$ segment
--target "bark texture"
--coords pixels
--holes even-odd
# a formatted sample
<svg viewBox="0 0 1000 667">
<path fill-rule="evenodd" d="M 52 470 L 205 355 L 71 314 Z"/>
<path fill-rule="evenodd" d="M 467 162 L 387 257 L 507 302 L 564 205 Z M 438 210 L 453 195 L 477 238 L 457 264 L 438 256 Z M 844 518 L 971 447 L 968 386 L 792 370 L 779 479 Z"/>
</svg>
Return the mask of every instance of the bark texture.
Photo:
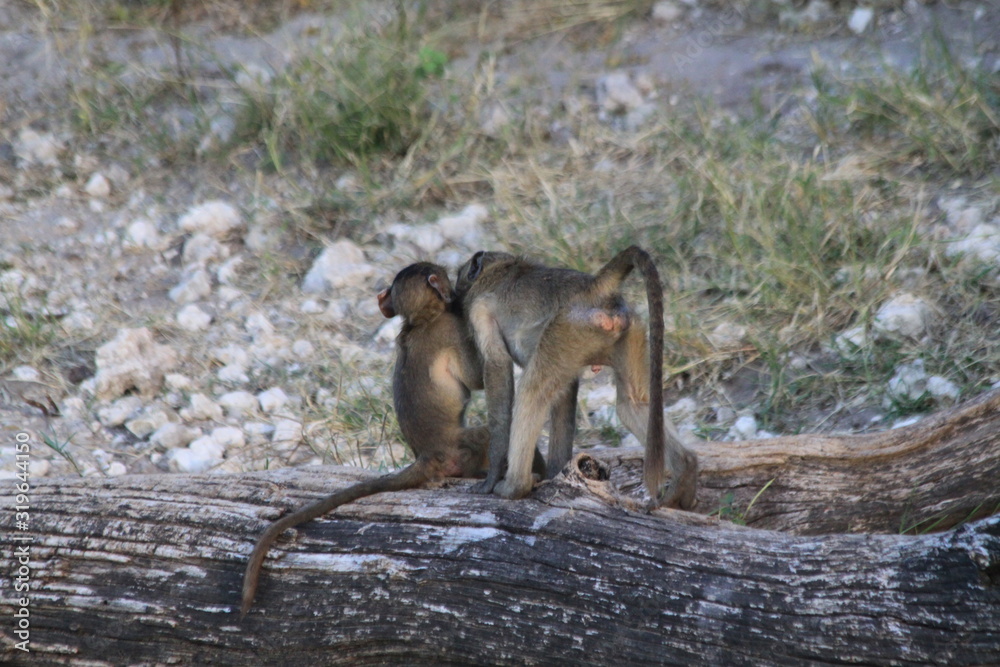
<svg viewBox="0 0 1000 667">
<path fill-rule="evenodd" d="M 468 482 L 367 498 L 285 536 L 266 562 L 255 608 L 242 623 L 237 612 L 246 556 L 264 527 L 285 511 L 368 475 L 350 468 L 306 468 L 255 474 L 41 479 L 32 483 L 29 531 L 19 530 L 11 510 L 0 515 L 6 537 L 29 535 L 29 593 L 14 593 L 21 543 L 4 539 L 0 577 L 0 631 L 5 639 L 0 661 L 16 664 L 285 664 L 792 664 L 836 662 L 871 664 L 992 664 L 1000 658 L 1000 515 L 966 522 L 946 532 L 901 536 L 899 527 L 955 524 L 970 515 L 995 513 L 1000 502 L 1000 391 L 905 429 L 867 436 L 782 438 L 760 442 L 703 444 L 699 514 L 664 510 L 646 513 L 628 491 L 639 486 L 640 460 L 634 452 L 611 450 L 580 455 L 562 477 L 542 486 L 527 500 L 510 502 L 466 493 Z M 14 649 L 19 596 L 30 596 L 30 654 Z M 724 515 L 748 520 L 748 528 L 705 515 L 723 508 Z"/>
</svg>

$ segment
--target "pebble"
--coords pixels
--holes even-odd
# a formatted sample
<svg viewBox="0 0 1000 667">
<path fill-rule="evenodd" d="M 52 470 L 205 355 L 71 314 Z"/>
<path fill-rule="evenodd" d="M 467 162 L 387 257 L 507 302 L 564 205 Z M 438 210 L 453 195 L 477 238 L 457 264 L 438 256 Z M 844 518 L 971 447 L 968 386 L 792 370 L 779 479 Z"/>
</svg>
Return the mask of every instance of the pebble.
<svg viewBox="0 0 1000 667">
<path fill-rule="evenodd" d="M 197 438 L 201 437 L 202 433 L 201 429 L 174 422 L 168 422 L 159 427 L 149 438 L 149 442 L 154 445 L 160 446 L 168 450 L 184 447 Z"/>
<path fill-rule="evenodd" d="M 375 272 L 374 267 L 366 262 L 363 250 L 351 241 L 346 239 L 341 239 L 325 249 L 316 259 L 303 281 L 302 292 L 312 294 L 326 294 L 335 289 L 346 287 L 360 287 L 366 285 L 369 279 Z"/>
<path fill-rule="evenodd" d="M 852 11 L 847 24 L 849 28 L 855 35 L 859 35 L 865 32 L 871 24 L 874 17 L 874 8 L 858 6 Z"/>
<path fill-rule="evenodd" d="M 182 231 L 193 234 L 205 234 L 220 239 L 243 227 L 243 220 L 238 210 L 229 203 L 219 200 L 211 200 L 194 206 L 179 219 L 178 226 Z"/>
<path fill-rule="evenodd" d="M 208 329 L 212 321 L 212 316 L 202 310 L 196 304 L 188 304 L 178 311 L 175 318 L 178 325 L 185 330 L 193 332 L 202 331 Z"/>
<path fill-rule="evenodd" d="M 59 162 L 59 154 L 63 151 L 63 146 L 51 133 L 43 132 L 38 132 L 30 128 L 23 128 L 14 143 L 14 153 L 25 165 L 58 166 Z"/>
<path fill-rule="evenodd" d="M 897 335 L 914 339 L 918 339 L 925 334 L 931 322 L 933 315 L 931 308 L 924 300 L 909 293 L 903 293 L 897 295 L 881 306 L 877 312 L 873 321 L 873 330 L 877 333 L 883 335 Z"/>
<path fill-rule="evenodd" d="M 115 427 L 120 426 L 139 411 L 143 405 L 142 400 L 137 396 L 126 396 L 115 401 L 108 405 L 97 410 L 97 416 L 103 426 L 107 427 Z"/>
<path fill-rule="evenodd" d="M 231 417 L 242 418 L 257 411 L 259 403 L 257 397 L 251 393 L 246 391 L 233 391 L 222 395 L 218 399 L 218 403 L 225 409 L 228 416 Z"/>
<path fill-rule="evenodd" d="M 160 235 L 156 226 L 153 222 L 147 219 L 140 219 L 131 223 L 127 228 L 123 245 L 127 248 L 138 249 L 163 249 L 163 239 Z"/>
<path fill-rule="evenodd" d="M 186 420 L 205 420 L 222 421 L 223 414 L 222 409 L 219 405 L 206 395 L 199 393 L 191 395 L 189 407 L 181 410 L 181 417 Z"/>
<path fill-rule="evenodd" d="M 107 178 L 102 173 L 98 172 L 93 174 L 84 186 L 84 192 L 89 196 L 93 198 L 102 199 L 108 198 L 111 193 L 111 185 Z"/>
<path fill-rule="evenodd" d="M 168 346 L 158 344 L 154 341 L 150 329 L 142 328 L 121 330 L 115 338 L 97 349 L 96 356 L 95 392 L 99 400 L 110 400 L 120 396 L 130 389 L 135 388 L 143 395 L 150 395 L 159 390 L 162 384 L 164 373 L 174 367 L 178 361 L 177 354 Z"/>
<path fill-rule="evenodd" d="M 205 299 L 211 295 L 212 289 L 211 276 L 204 268 L 197 268 L 183 276 L 181 282 L 169 291 L 168 295 L 170 299 L 177 303 L 188 303 Z"/>
<path fill-rule="evenodd" d="M 257 397 L 261 410 L 267 414 L 273 414 L 281 410 L 288 402 L 288 395 L 279 387 L 273 387 L 258 394 Z"/>
</svg>

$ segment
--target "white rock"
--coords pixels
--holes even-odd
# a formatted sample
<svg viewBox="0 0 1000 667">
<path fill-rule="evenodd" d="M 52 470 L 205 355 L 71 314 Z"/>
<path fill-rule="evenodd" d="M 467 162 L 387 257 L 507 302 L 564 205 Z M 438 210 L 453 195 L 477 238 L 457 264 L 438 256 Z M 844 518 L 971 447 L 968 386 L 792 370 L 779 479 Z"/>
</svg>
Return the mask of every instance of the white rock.
<svg viewBox="0 0 1000 667">
<path fill-rule="evenodd" d="M 116 461 L 109 463 L 105 471 L 105 474 L 111 477 L 121 476 L 127 474 L 127 468 L 123 463 Z"/>
<path fill-rule="evenodd" d="M 113 340 L 97 349 L 96 356 L 95 393 L 99 400 L 109 400 L 119 397 L 129 389 L 134 388 L 144 395 L 151 395 L 159 390 L 163 380 L 163 374 L 177 364 L 177 355 L 170 347 L 155 343 L 151 331 L 147 328 L 136 329 L 123 329 Z"/>
<path fill-rule="evenodd" d="M 897 334 L 906 337 L 917 339 L 924 335 L 932 320 L 933 312 L 926 302 L 911 294 L 903 293 L 897 295 L 880 307 L 873 321 L 873 329 L 878 333 L 884 335 Z"/>
<path fill-rule="evenodd" d="M 266 443 L 275 429 L 274 425 L 264 422 L 247 422 L 243 424 L 243 428 L 249 440 L 250 444 L 258 445 Z"/>
<path fill-rule="evenodd" d="M 149 442 L 154 445 L 162 447 L 168 450 L 177 448 L 184 447 L 194 440 L 202 436 L 201 429 L 174 422 L 167 422 L 155 430 L 149 438 Z"/>
<path fill-rule="evenodd" d="M 693 419 L 698 414 L 698 404 L 696 400 L 690 397 L 683 397 L 673 404 L 665 408 L 665 414 L 675 421 L 681 421 Z"/>
<path fill-rule="evenodd" d="M 214 438 L 211 434 L 198 437 L 188 445 L 189 449 L 197 453 L 204 455 L 205 458 L 209 458 L 217 460 L 221 460 L 225 453 L 225 446 Z"/>
<path fill-rule="evenodd" d="M 199 473 L 207 470 L 222 462 L 221 456 L 215 457 L 212 452 L 202 448 L 195 450 L 188 448 L 172 449 L 167 453 L 168 466 L 172 471 L 184 473 Z"/>
<path fill-rule="evenodd" d="M 399 223 L 391 225 L 387 228 L 387 232 L 396 238 L 414 244 L 425 254 L 433 254 L 442 248 L 446 242 L 444 236 L 439 227 L 432 225 L 411 225 Z"/>
<path fill-rule="evenodd" d="M 223 412 L 221 407 L 206 395 L 199 393 L 191 395 L 189 407 L 181 411 L 181 416 L 186 420 L 207 420 L 222 421 Z"/>
<path fill-rule="evenodd" d="M 728 406 L 719 406 L 714 409 L 716 422 L 721 425 L 733 423 L 737 417 L 736 411 Z"/>
<path fill-rule="evenodd" d="M 15 380 L 31 382 L 40 382 L 42 378 L 38 370 L 31 366 L 23 365 L 15 367 L 11 372 L 11 375 Z"/>
<path fill-rule="evenodd" d="M 935 398 L 939 400 L 957 400 L 960 395 L 960 390 L 957 384 L 941 376 L 930 376 L 927 380 L 926 387 L 927 391 Z"/>
<path fill-rule="evenodd" d="M 211 439 L 225 449 L 232 447 L 242 447 L 245 443 L 245 437 L 241 429 L 234 427 L 228 426 L 214 429 L 211 434 Z"/>
<path fill-rule="evenodd" d="M 19 134 L 17 139 L 14 143 L 14 151 L 16 156 L 25 163 L 29 165 L 57 166 L 59 162 L 59 154 L 64 148 L 51 133 L 40 133 L 30 128 L 23 128 Z"/>
<path fill-rule="evenodd" d="M 4 293 L 19 292 L 21 287 L 25 283 L 26 277 L 21 271 L 14 269 L 10 269 L 0 274 L 0 291 L 3 291 Z"/>
<path fill-rule="evenodd" d="M 220 381 L 233 384 L 246 384 L 250 379 L 246 371 L 246 367 L 238 364 L 228 364 L 219 369 L 216 374 L 217 377 Z"/>
<path fill-rule="evenodd" d="M 483 204 L 474 203 L 467 206 L 457 214 L 440 218 L 436 224 L 444 238 L 452 242 L 459 243 L 469 247 L 474 247 L 480 244 L 482 237 L 482 225 L 489 217 L 489 211 Z"/>
<path fill-rule="evenodd" d="M 375 337 L 377 341 L 384 343 L 390 343 L 395 341 L 402 329 L 404 322 L 402 317 L 398 316 L 387 320 L 377 331 Z"/>
<path fill-rule="evenodd" d="M 983 207 L 975 205 L 969 207 L 963 197 L 947 200 L 942 200 L 940 203 L 941 208 L 945 211 L 947 220 L 949 225 L 959 232 L 964 232 L 970 230 L 983 223 L 984 215 Z"/>
<path fill-rule="evenodd" d="M 255 341 L 261 340 L 265 337 L 273 335 L 275 331 L 274 326 L 264 313 L 256 312 L 248 316 L 245 321 L 245 327 L 247 331 Z"/>
<path fill-rule="evenodd" d="M 151 221 L 147 219 L 140 219 L 131 223 L 127 228 L 123 245 L 127 248 L 136 249 L 163 249 L 164 245 L 163 237 L 161 237 L 155 224 Z"/>
<path fill-rule="evenodd" d="M 272 443 L 286 449 L 293 447 L 301 441 L 302 437 L 302 425 L 297 421 L 285 419 L 277 421 L 274 425 L 274 429 L 272 437 Z"/>
<path fill-rule="evenodd" d="M 203 233 L 196 233 L 188 238 L 185 242 L 183 251 L 182 260 L 186 266 L 195 265 L 204 266 L 209 263 L 227 258 L 229 254 L 229 248 L 214 237 Z"/>
<path fill-rule="evenodd" d="M 615 71 L 598 78 L 596 86 L 597 103 L 603 115 L 623 115 L 642 106 L 644 102 L 643 97 L 638 89 L 633 83 L 628 73 L 624 71 Z"/>
<path fill-rule="evenodd" d="M 226 411 L 227 414 L 231 417 L 241 418 L 256 411 L 258 407 L 258 398 L 251 393 L 246 391 L 235 391 L 224 394 L 218 398 L 218 402 Z"/>
<path fill-rule="evenodd" d="M 848 21 L 848 27 L 854 34 L 859 35 L 865 32 L 870 25 L 874 17 L 874 11 L 872 8 L 859 6 L 854 9 Z"/>
<path fill-rule="evenodd" d="M 249 352 L 244 348 L 234 343 L 223 347 L 211 349 L 210 354 L 212 359 L 226 365 L 236 365 L 244 368 L 248 366 L 249 362 Z"/>
<path fill-rule="evenodd" d="M 974 257 L 985 263 L 996 265 L 1000 264 L 1000 225 L 994 224 L 978 224 L 970 231 L 966 237 L 947 245 L 947 254 L 952 255 L 965 255 Z"/>
<path fill-rule="evenodd" d="M 93 332 L 95 325 L 93 314 L 86 310 L 78 310 L 72 312 L 61 321 L 62 326 L 66 332 L 72 335 L 81 335 Z"/>
<path fill-rule="evenodd" d="M 216 272 L 216 276 L 220 284 L 225 285 L 233 285 L 237 281 L 239 269 L 244 262 L 242 255 L 237 255 L 228 260 L 220 266 Z"/>
<path fill-rule="evenodd" d="M 747 334 L 747 327 L 727 322 L 722 322 L 711 332 L 707 336 L 709 342 L 717 349 L 731 349 L 741 347 Z"/>
<path fill-rule="evenodd" d="M 158 430 L 169 422 L 169 416 L 162 410 L 153 409 L 146 411 L 135 419 L 130 420 L 125 423 L 125 428 L 138 438 L 142 439 Z"/>
<path fill-rule="evenodd" d="M 306 360 L 313 356 L 315 349 L 312 343 L 307 340 L 301 339 L 294 342 L 291 347 L 292 354 L 297 358 L 302 360 Z"/>
<path fill-rule="evenodd" d="M 98 172 L 93 174 L 84 186 L 84 191 L 89 197 L 100 199 L 104 199 L 110 196 L 111 192 L 111 185 L 107 178 L 102 173 Z"/>
<path fill-rule="evenodd" d="M 338 178 L 335 182 L 336 189 L 343 191 L 355 191 L 359 189 L 359 182 L 357 178 L 354 174 L 347 173 Z"/>
<path fill-rule="evenodd" d="M 846 355 L 852 354 L 858 350 L 867 346 L 869 341 L 865 327 L 861 326 L 855 326 L 837 335 L 833 339 L 833 348 L 841 354 Z"/>
<path fill-rule="evenodd" d="M 479 113 L 479 126 L 483 134 L 491 138 L 495 138 L 499 137 L 504 128 L 508 126 L 511 120 L 510 115 L 505 108 L 503 104 L 495 102 L 489 102 L 482 106 Z"/>
<path fill-rule="evenodd" d="M 333 412 L 337 410 L 339 406 L 339 399 L 337 395 L 326 387 L 321 387 L 316 390 L 315 397 L 316 403 L 325 410 L 329 412 Z"/>
<path fill-rule="evenodd" d="M 755 417 L 751 415 L 744 415 L 737 418 L 729 432 L 732 437 L 737 440 L 751 440 L 756 438 L 758 427 Z"/>
<path fill-rule="evenodd" d="M 899 366 L 888 384 L 888 393 L 890 397 L 902 400 L 914 401 L 920 399 L 927 391 L 927 385 L 928 377 L 925 370 L 925 364 L 921 358 L 913 362 Z"/>
<path fill-rule="evenodd" d="M 222 238 L 243 227 L 243 220 L 238 210 L 229 203 L 219 200 L 211 200 L 198 205 L 192 208 L 179 220 L 178 225 L 181 230 L 194 234 L 201 233 L 218 238 Z"/>
<path fill-rule="evenodd" d="M 665 0 L 655 3 L 652 9 L 652 19 L 660 23 L 671 24 L 682 18 L 685 11 L 683 7 L 676 3 L 669 0 Z"/>
<path fill-rule="evenodd" d="M 317 258 L 303 281 L 302 290 L 306 293 L 324 294 L 333 289 L 351 286 L 358 287 L 363 286 L 376 270 L 365 261 L 365 255 L 361 248 L 347 239 L 341 239 L 325 249 Z"/>
<path fill-rule="evenodd" d="M 115 427 L 120 426 L 141 409 L 143 404 L 141 399 L 136 396 L 127 396 L 117 400 L 110 404 L 98 409 L 97 414 L 99 421 L 106 427 Z"/>
<path fill-rule="evenodd" d="M 32 477 L 44 477 L 51 471 L 51 464 L 47 459 L 32 458 L 29 462 L 29 472 Z"/>
<path fill-rule="evenodd" d="M 258 394 L 257 398 L 261 409 L 264 413 L 271 414 L 278 412 L 288 403 L 288 395 L 279 387 L 273 387 Z"/>
<path fill-rule="evenodd" d="M 167 373 L 164 378 L 164 383 L 168 389 L 175 391 L 189 391 L 193 388 L 193 384 L 192 380 L 183 374 L 173 373 Z"/>
<path fill-rule="evenodd" d="M 171 300 L 178 303 L 187 303 L 205 299 L 211 295 L 212 288 L 211 277 L 206 269 L 198 268 L 184 276 L 179 284 L 170 290 L 168 295 Z"/>
<path fill-rule="evenodd" d="M 175 318 L 178 325 L 185 330 L 194 332 L 208 329 L 212 320 L 212 316 L 202 310 L 196 304 L 188 304 L 178 311 Z"/>
<path fill-rule="evenodd" d="M 80 230 L 81 225 L 79 221 L 69 217 L 63 216 L 57 221 L 56 226 L 61 232 L 69 234 L 74 233 Z"/>
<path fill-rule="evenodd" d="M 85 402 L 80 396 L 72 396 L 64 399 L 60 405 L 60 412 L 66 421 L 81 421 L 89 417 Z"/>
<path fill-rule="evenodd" d="M 320 302 L 312 299 L 305 299 L 300 305 L 299 309 L 302 314 L 319 314 L 324 312 L 325 308 Z"/>
<path fill-rule="evenodd" d="M 606 384 L 595 387 L 586 394 L 585 401 L 588 409 L 592 410 L 602 406 L 615 406 L 617 395 L 616 387 L 612 384 Z"/>
</svg>

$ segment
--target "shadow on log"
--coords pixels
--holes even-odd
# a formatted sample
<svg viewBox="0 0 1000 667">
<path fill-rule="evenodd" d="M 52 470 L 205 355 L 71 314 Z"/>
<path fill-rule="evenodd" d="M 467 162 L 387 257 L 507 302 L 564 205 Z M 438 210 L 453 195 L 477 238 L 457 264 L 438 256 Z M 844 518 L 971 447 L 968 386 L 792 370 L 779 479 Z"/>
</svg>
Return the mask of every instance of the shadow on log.
<svg viewBox="0 0 1000 667">
<path fill-rule="evenodd" d="M 242 623 L 237 612 L 245 558 L 265 525 L 285 511 L 369 475 L 350 468 L 303 468 L 256 474 L 32 480 L 28 531 L 19 530 L 13 511 L 5 511 L 0 619 L 4 663 L 32 665 L 215 664 L 712 664 L 832 662 L 994 664 L 1000 649 L 1000 515 L 963 523 L 947 532 L 901 536 L 899 528 L 942 528 L 974 515 L 996 512 L 1000 497 L 1000 392 L 994 392 L 906 429 L 854 437 L 803 436 L 751 442 L 702 444 L 701 514 L 664 510 L 643 514 L 629 491 L 639 486 L 640 454 L 618 449 L 581 454 L 560 478 L 543 485 L 529 499 L 511 502 L 465 493 L 468 482 L 370 497 L 286 535 L 266 562 L 256 606 Z M 722 507 L 752 524 L 747 528 L 706 515 Z M 29 654 L 17 649 L 19 623 L 25 619 Z M 747 513 L 749 503 L 772 480 Z"/>
</svg>

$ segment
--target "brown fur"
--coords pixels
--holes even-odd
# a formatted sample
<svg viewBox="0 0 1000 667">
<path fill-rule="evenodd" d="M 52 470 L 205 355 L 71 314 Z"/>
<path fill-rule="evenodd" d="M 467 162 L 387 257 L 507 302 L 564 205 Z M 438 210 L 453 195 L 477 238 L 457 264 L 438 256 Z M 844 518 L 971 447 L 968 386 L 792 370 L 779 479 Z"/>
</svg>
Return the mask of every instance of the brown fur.
<svg viewBox="0 0 1000 667">
<path fill-rule="evenodd" d="M 644 481 L 654 503 L 686 508 L 694 507 L 697 484 L 697 458 L 682 445 L 662 413 L 663 313 L 662 287 L 654 264 L 646 252 L 634 245 L 613 258 L 596 276 L 572 270 L 545 267 L 505 253 L 477 252 L 460 270 L 456 288 L 483 359 L 490 432 L 489 473 L 476 490 L 509 498 L 523 497 L 532 489 L 529 462 L 546 417 L 551 417 L 548 474 L 556 474 L 570 458 L 574 433 L 579 369 L 584 366 L 611 365 L 614 369 L 618 396 L 616 409 L 623 423 L 645 444 Z M 636 321 L 619 291 L 622 280 L 638 266 L 646 283 L 651 323 L 648 347 L 644 327 Z M 665 450 L 674 476 L 669 494 L 661 499 Z M 518 391 L 514 396 L 513 362 L 525 368 Z"/>
</svg>

